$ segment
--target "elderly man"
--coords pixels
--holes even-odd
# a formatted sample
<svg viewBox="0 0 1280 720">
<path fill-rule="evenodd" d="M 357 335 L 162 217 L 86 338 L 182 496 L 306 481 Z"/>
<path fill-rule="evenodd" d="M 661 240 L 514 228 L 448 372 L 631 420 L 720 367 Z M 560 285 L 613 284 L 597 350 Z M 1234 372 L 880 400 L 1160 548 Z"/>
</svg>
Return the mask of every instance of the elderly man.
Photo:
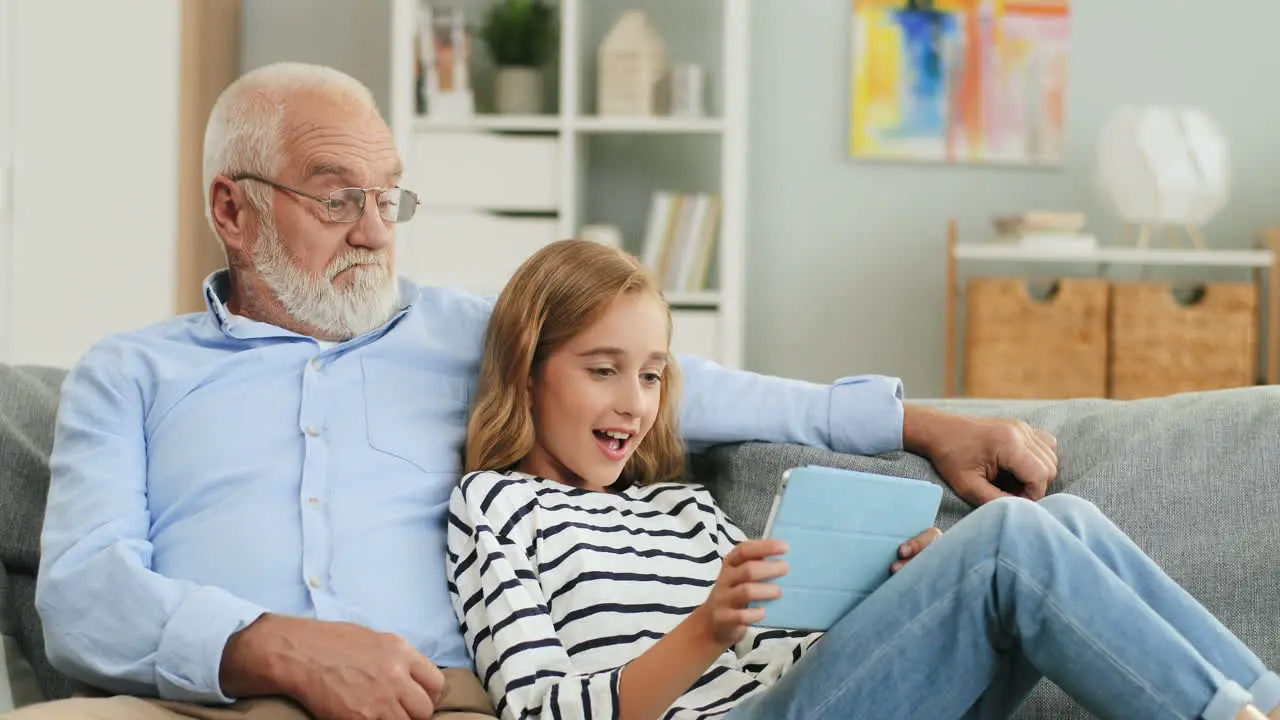
<svg viewBox="0 0 1280 720">
<path fill-rule="evenodd" d="M 16 713 L 17 718 L 319 717 L 372 718 L 487 717 L 488 709 L 450 605 L 445 576 L 445 515 L 449 494 L 460 473 L 460 444 L 492 301 L 449 289 L 416 287 L 395 277 L 394 224 L 413 218 L 418 199 L 398 186 L 402 168 L 393 140 L 368 91 L 353 79 L 327 68 L 282 63 L 247 73 L 224 92 L 209 118 L 204 152 L 208 215 L 229 262 L 205 284 L 208 311 L 106 339 L 79 361 L 65 383 L 56 436 L 37 596 L 51 662 L 105 695 L 43 704 Z M 857 454 L 907 449 L 928 455 L 958 493 L 977 503 L 1000 496 L 992 481 L 1002 468 L 1022 478 L 1028 497 L 1040 497 L 1057 470 L 1052 438 L 1017 423 L 963 418 L 903 405 L 899 381 L 879 376 L 851 377 L 826 386 L 726 369 L 684 357 L 688 394 L 681 428 L 693 447 L 738 440 L 799 442 Z"/>
</svg>

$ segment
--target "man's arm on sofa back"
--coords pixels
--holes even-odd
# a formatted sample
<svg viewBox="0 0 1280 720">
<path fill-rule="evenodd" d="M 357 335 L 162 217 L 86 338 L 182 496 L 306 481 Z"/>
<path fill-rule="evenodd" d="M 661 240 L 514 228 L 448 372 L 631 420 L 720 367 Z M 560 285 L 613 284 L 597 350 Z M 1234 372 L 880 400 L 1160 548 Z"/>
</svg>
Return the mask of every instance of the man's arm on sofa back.
<svg viewBox="0 0 1280 720">
<path fill-rule="evenodd" d="M 678 360 L 684 377 L 680 429 L 689 448 L 696 453 L 717 443 L 753 440 L 782 443 L 799 443 L 846 452 L 873 453 L 903 448 L 902 382 L 897 378 L 874 375 L 847 377 L 827 385 L 723 367 L 699 357 L 685 355 Z"/>
<path fill-rule="evenodd" d="M 1051 401 L 947 400 L 916 402 L 963 415 L 1019 419 L 1053 434 L 1058 438 L 1059 473 L 1049 492 L 1070 491 L 1115 507 L 1114 514 L 1125 519 L 1142 515 L 1145 522 L 1198 521 L 1197 513 L 1217 512 L 1226 503 L 1242 505 L 1241 519 L 1264 520 L 1264 507 L 1280 505 L 1280 409 L 1280 387 L 1261 387 L 1188 394 L 1128 402 L 1094 399 Z M 873 457 L 844 455 L 796 445 L 748 443 L 716 447 L 702 457 L 698 472 L 748 532 L 762 527 L 771 497 L 786 469 L 801 464 L 814 463 L 942 482 L 927 460 L 901 451 Z M 969 510 L 948 491 L 942 520 Z"/>
<path fill-rule="evenodd" d="M 43 621 L 46 651 L 52 664 L 62 672 L 106 690 L 200 702 L 226 702 L 219 685 L 219 664 L 228 637 L 257 618 L 264 610 L 221 589 L 163 577 L 151 570 L 150 515 L 148 510 L 145 382 L 121 375 L 121 357 L 108 345 L 97 348 L 75 367 L 64 383 L 50 464 L 51 476 L 35 604 Z"/>
</svg>

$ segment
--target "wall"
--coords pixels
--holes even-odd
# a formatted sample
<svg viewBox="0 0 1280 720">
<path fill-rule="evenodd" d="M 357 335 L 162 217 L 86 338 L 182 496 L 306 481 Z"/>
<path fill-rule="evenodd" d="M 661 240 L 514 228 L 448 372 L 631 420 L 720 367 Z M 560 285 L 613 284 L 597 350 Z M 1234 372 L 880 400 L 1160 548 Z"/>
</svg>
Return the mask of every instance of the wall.
<svg viewBox="0 0 1280 720">
<path fill-rule="evenodd" d="M 11 92 L 0 112 L 10 113 L 12 162 L 12 232 L 5 252 L 11 263 L 4 289 L 12 300 L 3 361 L 68 366 L 102 336 L 148 324 L 172 315 L 178 227 L 176 223 L 180 4 L 153 0 L 116 0 L 108 4 L 55 0 L 19 0 L 2 8 L 13 12 L 13 41 L 2 48 L 12 64 Z"/>
<path fill-rule="evenodd" d="M 0 51 L 0 362 L 8 360 L 11 350 L 10 331 L 12 312 L 12 256 L 13 252 L 12 237 L 12 120 L 12 69 L 14 64 L 11 52 Z M 0 2 L 0 48 L 11 48 L 15 34 L 13 2 Z"/>
<path fill-rule="evenodd" d="M 1216 4 L 1183 0 L 1075 0 L 1069 99 L 1069 163 L 1060 171 L 879 164 L 850 160 L 847 153 L 851 3 L 847 0 L 807 0 L 803 3 L 756 0 L 753 5 L 747 331 L 746 363 L 753 369 L 822 381 L 853 373 L 876 372 L 902 376 L 911 397 L 937 396 L 942 390 L 944 339 L 944 250 L 946 219 L 960 218 L 963 240 L 980 240 L 992 215 L 1029 209 L 1083 209 L 1106 241 L 1119 229 L 1094 190 L 1091 179 L 1094 139 L 1114 108 L 1127 102 L 1195 104 L 1215 114 L 1233 144 L 1234 194 L 1224 213 L 1207 227 L 1210 243 L 1223 247 L 1248 247 L 1262 227 L 1279 221 L 1280 171 L 1273 169 L 1280 154 L 1280 98 L 1266 69 L 1280 67 L 1266 47 L 1280 22 L 1280 4 L 1270 0 L 1234 0 L 1230 16 Z"/>
<path fill-rule="evenodd" d="M 391 52 L 388 33 L 392 3 L 387 1 L 349 0 L 244 0 L 241 11 L 240 68 L 243 72 L 277 61 L 309 62 L 334 65 L 364 82 L 370 89 L 384 115 L 389 114 Z"/>
</svg>

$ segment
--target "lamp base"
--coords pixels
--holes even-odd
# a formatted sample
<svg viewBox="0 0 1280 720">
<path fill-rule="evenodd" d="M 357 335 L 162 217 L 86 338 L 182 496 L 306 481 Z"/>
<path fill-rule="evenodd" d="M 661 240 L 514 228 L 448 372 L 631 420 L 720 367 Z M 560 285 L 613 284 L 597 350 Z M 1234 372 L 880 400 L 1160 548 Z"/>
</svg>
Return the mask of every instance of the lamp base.
<svg viewBox="0 0 1280 720">
<path fill-rule="evenodd" d="M 1151 246 L 1153 237 L 1159 237 L 1166 228 L 1184 231 L 1195 249 L 1206 250 L 1205 238 L 1200 228 L 1190 224 L 1170 226 L 1158 223 L 1144 223 L 1126 224 L 1125 237 L 1136 235 L 1136 248 L 1145 249 Z M 1182 236 L 1178 233 L 1174 232 L 1175 246 L 1182 244 L 1176 241 Z"/>
</svg>

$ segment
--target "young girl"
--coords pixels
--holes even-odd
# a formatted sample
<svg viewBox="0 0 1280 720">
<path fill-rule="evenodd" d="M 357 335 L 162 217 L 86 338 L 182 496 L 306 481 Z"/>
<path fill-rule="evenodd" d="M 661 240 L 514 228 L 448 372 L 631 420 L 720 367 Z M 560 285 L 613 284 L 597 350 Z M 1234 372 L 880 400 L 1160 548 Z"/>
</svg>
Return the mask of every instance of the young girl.
<svg viewBox="0 0 1280 720">
<path fill-rule="evenodd" d="M 479 674 L 502 718 L 728 718 L 732 720 L 1006 717 L 1045 675 L 1093 713 L 1106 718 L 1263 718 L 1258 706 L 1280 719 L 1280 680 L 1089 503 L 1060 493 L 1037 503 L 1012 497 L 983 505 L 930 545 L 936 530 L 909 543 L 889 580 L 823 636 L 755 627 L 768 613 L 747 604 L 780 596 L 771 580 L 785 573 L 785 548 L 773 540 L 745 540 L 702 486 L 672 482 L 685 467 L 677 425 L 678 371 L 669 355 L 670 313 L 650 275 L 627 254 L 587 241 L 562 241 L 537 252 L 519 269 L 502 294 L 493 313 L 467 445 L 467 473 L 451 497 L 448 538 L 451 597 Z"/>
</svg>

